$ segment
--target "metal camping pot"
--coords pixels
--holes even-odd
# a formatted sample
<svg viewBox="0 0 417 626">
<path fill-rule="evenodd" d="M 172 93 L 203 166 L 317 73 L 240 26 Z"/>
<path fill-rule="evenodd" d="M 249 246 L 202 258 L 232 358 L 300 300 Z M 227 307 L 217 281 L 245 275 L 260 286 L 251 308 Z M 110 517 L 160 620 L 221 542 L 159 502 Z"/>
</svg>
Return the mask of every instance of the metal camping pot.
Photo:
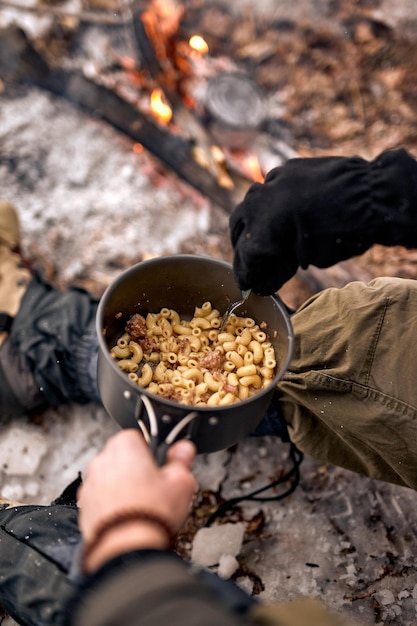
<svg viewBox="0 0 417 626">
<path fill-rule="evenodd" d="M 199 453 L 214 452 L 231 446 L 252 432 L 261 420 L 271 400 L 275 386 L 283 376 L 289 364 L 293 349 L 293 332 L 291 322 L 285 306 L 277 296 L 260 297 L 254 294 L 245 302 L 245 309 L 239 311 L 239 315 L 251 316 L 257 323 L 266 322 L 269 336 L 277 355 L 277 371 L 271 385 L 246 400 L 222 407 L 194 407 L 163 398 L 149 392 L 130 380 L 110 355 L 110 350 L 123 333 L 127 320 L 135 313 L 143 314 L 154 313 L 165 307 L 175 309 L 183 319 L 191 319 L 195 308 L 208 301 L 223 314 L 230 303 L 241 299 L 241 293 L 235 281 L 232 266 L 224 262 L 206 257 L 187 255 L 179 255 L 157 258 L 142 262 L 126 270 L 107 288 L 100 301 L 97 313 L 97 328 L 99 344 L 98 373 L 98 385 L 104 406 L 113 419 L 123 428 L 139 428 L 138 420 L 146 420 L 150 405 L 158 423 L 159 436 L 162 441 L 183 418 L 194 409 L 195 419 L 190 420 L 185 435 L 194 442 Z"/>
</svg>

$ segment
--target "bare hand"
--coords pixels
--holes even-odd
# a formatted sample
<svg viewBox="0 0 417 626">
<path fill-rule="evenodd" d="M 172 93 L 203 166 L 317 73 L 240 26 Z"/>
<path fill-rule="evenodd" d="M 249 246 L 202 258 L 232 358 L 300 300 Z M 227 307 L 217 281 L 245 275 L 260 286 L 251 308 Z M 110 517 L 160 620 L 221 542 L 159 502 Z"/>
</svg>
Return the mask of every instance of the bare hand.
<svg viewBox="0 0 417 626">
<path fill-rule="evenodd" d="M 137 430 L 122 430 L 109 440 L 101 453 L 90 462 L 85 479 L 78 493 L 80 510 L 79 525 L 86 545 L 93 540 L 96 532 L 102 523 L 123 511 L 135 509 L 153 514 L 165 520 L 174 532 L 178 532 L 183 524 L 189 512 L 193 494 L 196 488 L 196 482 L 191 472 L 191 468 L 195 453 L 194 444 L 185 440 L 179 441 L 169 449 L 166 464 L 161 468 L 157 466 L 147 445 Z M 161 528 L 151 523 L 138 520 L 124 524 L 121 528 L 117 527 L 105 535 L 88 560 L 87 569 L 91 571 L 116 554 L 131 549 L 145 547 L 166 548 L 166 538 Z"/>
</svg>

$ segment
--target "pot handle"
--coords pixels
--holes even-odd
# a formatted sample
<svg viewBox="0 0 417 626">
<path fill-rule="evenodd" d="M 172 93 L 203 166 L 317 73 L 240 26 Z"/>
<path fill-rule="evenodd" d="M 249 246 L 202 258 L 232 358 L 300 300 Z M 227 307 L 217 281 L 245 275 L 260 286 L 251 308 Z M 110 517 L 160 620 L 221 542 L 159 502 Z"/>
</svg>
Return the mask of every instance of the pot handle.
<svg viewBox="0 0 417 626">
<path fill-rule="evenodd" d="M 178 440 L 187 426 L 198 416 L 198 412 L 193 411 L 185 415 L 179 422 L 174 425 L 164 440 L 160 442 L 159 431 L 159 426 L 155 411 L 151 401 L 147 396 L 141 394 L 138 399 L 139 401 L 136 408 L 135 414 L 135 418 L 141 432 L 149 446 L 156 461 L 159 466 L 165 465 L 167 450 L 174 442 Z M 142 415 L 144 410 L 148 419 L 149 427 L 143 422 Z M 187 437 L 187 433 L 182 436 Z"/>
</svg>

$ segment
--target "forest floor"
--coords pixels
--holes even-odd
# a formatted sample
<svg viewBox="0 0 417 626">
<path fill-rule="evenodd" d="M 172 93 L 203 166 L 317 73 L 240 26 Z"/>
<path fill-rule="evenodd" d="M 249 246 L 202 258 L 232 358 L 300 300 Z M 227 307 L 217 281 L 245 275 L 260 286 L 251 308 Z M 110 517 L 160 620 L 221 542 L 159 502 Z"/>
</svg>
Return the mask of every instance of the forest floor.
<svg viewBox="0 0 417 626">
<path fill-rule="evenodd" d="M 151 256 L 182 253 L 202 254 L 231 261 L 227 213 L 183 181 L 147 151 L 138 151 L 133 141 L 99 119 L 87 115 L 68 102 L 35 86 L 0 82 L 0 184 L 2 197 L 16 205 L 21 221 L 24 253 L 45 277 L 62 289 L 75 285 L 88 288 L 98 296 L 124 268 Z M 414 0 L 318 0 L 241 2 L 188 2 L 181 33 L 197 29 L 208 39 L 213 57 L 230 59 L 244 69 L 261 89 L 274 117 L 275 136 L 299 156 L 358 155 L 370 160 L 387 148 L 404 147 L 417 157 L 417 5 Z M 301 483 L 293 495 L 281 502 L 245 503 L 223 521 L 230 523 L 245 522 L 246 532 L 234 578 L 251 592 L 264 599 L 280 601 L 306 595 L 320 598 L 334 610 L 363 624 L 413 626 L 417 620 L 416 517 L 417 494 L 408 489 L 382 483 L 306 457 L 301 467 Z M 117 428 L 101 406 L 63 407 L 48 410 L 35 421 L 17 420 L 0 432 L 0 483 L 3 496 L 28 503 L 48 504 L 71 482 Z M 287 465 L 287 446 L 276 440 L 248 438 L 233 449 L 199 457 L 195 470 L 202 489 L 180 549 L 189 558 L 195 531 L 222 500 L 244 494 L 276 477 Z M 38 6 L 60 9 L 60 3 L 34 4 L 32 13 L 0 5 L 0 27 L 16 22 L 50 59 L 53 50 L 57 64 L 83 43 L 96 66 L 110 53 L 103 25 L 37 11 Z M 280 292 L 287 303 L 296 307 L 317 290 L 379 275 L 417 278 L 417 251 L 376 246 L 360 257 L 328 269 L 300 272 Z M 82 8 L 110 12 L 119 7 L 111 0 L 94 0 Z M 117 58 L 125 54 L 130 44 L 122 43 Z"/>
</svg>

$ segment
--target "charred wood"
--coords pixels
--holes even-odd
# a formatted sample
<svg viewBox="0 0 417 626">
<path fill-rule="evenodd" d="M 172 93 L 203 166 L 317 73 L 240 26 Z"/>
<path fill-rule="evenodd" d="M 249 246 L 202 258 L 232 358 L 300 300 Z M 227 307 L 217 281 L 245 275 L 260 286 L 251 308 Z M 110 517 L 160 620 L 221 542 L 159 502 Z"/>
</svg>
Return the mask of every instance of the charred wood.
<svg viewBox="0 0 417 626">
<path fill-rule="evenodd" d="M 155 123 L 151 118 L 113 91 L 91 80 L 78 70 L 52 69 L 32 45 L 22 31 L 13 26 L 0 31 L 0 76 L 4 83 L 18 83 L 31 84 L 64 98 L 91 116 L 102 119 L 133 140 L 140 143 L 180 177 L 227 212 L 231 212 L 237 202 L 241 200 L 250 183 L 237 176 L 233 182 L 233 189 L 222 187 L 212 173 L 197 163 L 193 156 L 193 144 Z"/>
</svg>

